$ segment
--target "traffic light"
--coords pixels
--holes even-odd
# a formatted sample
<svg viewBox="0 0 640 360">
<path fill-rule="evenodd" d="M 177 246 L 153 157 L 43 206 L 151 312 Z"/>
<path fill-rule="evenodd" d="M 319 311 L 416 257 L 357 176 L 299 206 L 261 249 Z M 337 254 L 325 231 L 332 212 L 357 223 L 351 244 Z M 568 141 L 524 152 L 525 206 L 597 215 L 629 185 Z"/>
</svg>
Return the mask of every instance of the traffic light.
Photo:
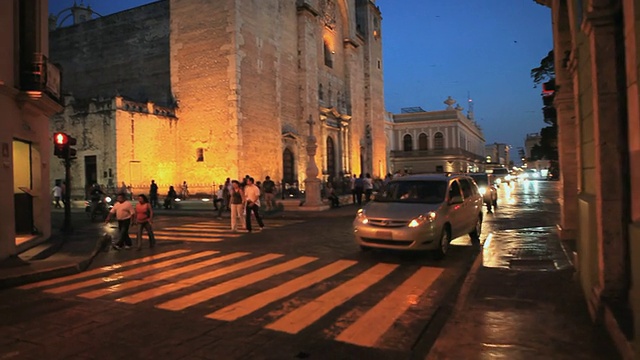
<svg viewBox="0 0 640 360">
<path fill-rule="evenodd" d="M 53 139 L 54 143 L 54 155 L 60 158 L 67 159 L 74 158 L 77 152 L 76 149 L 70 147 L 76 145 L 77 141 L 76 139 L 63 132 L 54 133 Z"/>
</svg>

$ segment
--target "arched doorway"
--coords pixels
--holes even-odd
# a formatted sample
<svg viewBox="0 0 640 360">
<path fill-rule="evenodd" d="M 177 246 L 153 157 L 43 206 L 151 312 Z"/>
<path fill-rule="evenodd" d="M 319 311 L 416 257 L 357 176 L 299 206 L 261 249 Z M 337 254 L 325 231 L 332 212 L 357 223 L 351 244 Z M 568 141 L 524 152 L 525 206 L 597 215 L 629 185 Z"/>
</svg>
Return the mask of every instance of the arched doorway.
<svg viewBox="0 0 640 360">
<path fill-rule="evenodd" d="M 327 171 L 330 179 L 334 181 L 336 174 L 336 168 L 335 149 L 334 142 L 332 138 L 333 137 L 327 137 L 326 147 L 327 163 Z"/>
<path fill-rule="evenodd" d="M 294 157 L 293 153 L 289 148 L 285 148 L 283 155 L 283 177 L 282 179 L 284 183 L 291 184 L 295 183 L 295 168 Z"/>
</svg>

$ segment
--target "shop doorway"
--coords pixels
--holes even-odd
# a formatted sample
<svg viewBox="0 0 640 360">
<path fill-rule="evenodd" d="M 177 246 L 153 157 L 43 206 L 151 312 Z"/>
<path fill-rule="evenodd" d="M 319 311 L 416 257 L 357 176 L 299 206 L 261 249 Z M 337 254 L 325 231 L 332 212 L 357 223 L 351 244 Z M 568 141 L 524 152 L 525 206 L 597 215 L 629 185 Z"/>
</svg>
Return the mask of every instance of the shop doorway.
<svg viewBox="0 0 640 360">
<path fill-rule="evenodd" d="M 89 156 L 84 156 L 85 180 L 85 189 L 89 189 L 94 184 L 98 183 L 97 164 L 97 156 L 93 155 Z"/>
<path fill-rule="evenodd" d="M 33 207 L 33 195 L 32 190 L 33 186 L 32 173 L 32 152 L 31 143 L 15 139 L 12 144 L 13 148 L 13 180 L 14 186 L 13 190 L 14 198 L 15 228 L 17 235 L 21 235 L 32 234 L 34 230 Z"/>
</svg>

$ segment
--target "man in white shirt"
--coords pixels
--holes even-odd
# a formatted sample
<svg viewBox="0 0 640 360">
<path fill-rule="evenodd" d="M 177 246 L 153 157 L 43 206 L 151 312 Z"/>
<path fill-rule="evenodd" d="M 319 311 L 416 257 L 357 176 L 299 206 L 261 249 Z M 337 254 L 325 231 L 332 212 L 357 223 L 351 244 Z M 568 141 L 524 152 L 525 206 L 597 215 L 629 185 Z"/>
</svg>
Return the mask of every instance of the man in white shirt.
<svg viewBox="0 0 640 360">
<path fill-rule="evenodd" d="M 60 202 L 62 195 L 62 188 L 57 184 L 53 187 L 52 192 L 55 202 L 55 208 L 62 208 L 61 204 L 60 206 Z"/>
<path fill-rule="evenodd" d="M 129 236 L 129 229 L 134 212 L 132 204 L 125 199 L 125 194 L 119 193 L 117 196 L 117 201 L 109 213 L 106 219 L 107 224 L 111 220 L 111 216 L 115 214 L 118 223 L 119 241 L 113 244 L 113 248 L 116 250 L 120 250 L 123 246 L 127 249 L 131 248 L 132 244 L 132 240 Z"/>
<path fill-rule="evenodd" d="M 246 204 L 246 228 L 248 232 L 252 232 L 251 223 L 251 212 L 254 213 L 260 229 L 261 231 L 264 227 L 264 225 L 261 217 L 259 213 L 260 205 L 260 190 L 254 183 L 254 178 L 250 177 L 246 179 L 247 183 L 244 189 L 244 193 Z"/>
</svg>

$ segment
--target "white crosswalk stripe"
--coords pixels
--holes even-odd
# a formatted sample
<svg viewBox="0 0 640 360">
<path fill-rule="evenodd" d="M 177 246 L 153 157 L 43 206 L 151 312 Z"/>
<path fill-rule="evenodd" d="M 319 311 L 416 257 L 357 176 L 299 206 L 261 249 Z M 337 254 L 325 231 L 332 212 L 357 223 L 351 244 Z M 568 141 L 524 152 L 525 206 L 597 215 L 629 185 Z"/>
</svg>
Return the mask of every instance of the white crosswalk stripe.
<svg viewBox="0 0 640 360">
<path fill-rule="evenodd" d="M 154 235 L 156 240 L 165 241 L 210 242 L 220 242 L 225 240 L 237 238 L 244 235 L 246 232 L 242 230 L 237 232 L 233 232 L 230 227 L 229 220 L 225 221 L 206 221 L 154 229 Z M 301 222 L 296 220 L 270 220 L 266 223 L 268 228 L 278 228 L 289 225 L 295 224 Z M 129 234 L 133 240 L 137 235 L 138 230 L 136 226 L 131 226 Z M 146 232 L 143 232 L 143 242 L 148 241 L 148 236 Z M 244 223 L 240 222 L 241 226 Z"/>
<path fill-rule="evenodd" d="M 443 268 L 410 266 L 386 263 L 368 264 L 346 259 L 329 262 L 310 256 L 289 257 L 282 254 L 252 254 L 246 251 L 222 254 L 217 251 L 199 251 L 175 250 L 96 269 L 80 274 L 23 286 L 23 290 L 42 291 L 59 296 L 78 296 L 88 300 L 101 298 L 124 303 L 150 306 L 169 311 L 189 310 L 197 313 L 207 309 L 202 315 L 212 320 L 229 322 L 249 320 L 253 322 L 259 321 L 265 329 L 292 334 L 319 327 L 334 326 L 333 331 L 322 331 L 322 336 L 338 341 L 364 347 L 377 347 L 390 333 L 402 331 L 409 332 L 400 319 L 404 314 L 419 307 L 429 296 L 430 288 L 443 273 Z M 233 296 L 234 292 L 242 290 L 249 296 Z M 344 310 L 358 307 L 358 313 Z M 352 317 L 348 322 L 341 318 L 348 315 Z"/>
</svg>

